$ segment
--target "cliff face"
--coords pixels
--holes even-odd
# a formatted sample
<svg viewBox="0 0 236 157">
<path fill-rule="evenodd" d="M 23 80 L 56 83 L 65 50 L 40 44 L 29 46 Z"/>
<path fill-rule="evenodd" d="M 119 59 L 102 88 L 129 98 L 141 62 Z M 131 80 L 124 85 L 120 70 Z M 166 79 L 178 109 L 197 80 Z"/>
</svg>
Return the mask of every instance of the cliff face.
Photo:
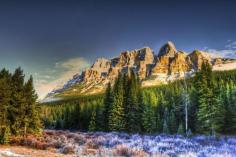
<svg viewBox="0 0 236 157">
<path fill-rule="evenodd" d="M 58 95 L 62 96 L 69 95 L 73 96 L 83 94 L 90 94 L 100 92 L 104 90 L 108 82 L 113 83 L 119 73 L 128 73 L 133 70 L 139 77 L 142 82 L 142 86 L 149 86 L 161 84 L 178 79 L 191 76 L 195 72 L 201 69 L 202 63 L 205 61 L 209 62 L 213 67 L 216 66 L 221 66 L 235 61 L 230 61 L 226 59 L 216 58 L 211 58 L 206 52 L 195 50 L 191 53 L 186 53 L 182 51 L 177 50 L 172 42 L 168 42 L 160 48 L 158 55 L 154 55 L 154 53 L 152 49 L 148 47 L 136 50 L 122 52 L 118 57 L 109 60 L 102 58 L 98 58 L 92 66 L 84 71 L 80 74 L 75 75 L 63 88 L 55 90 L 48 94 L 48 97 Z"/>
</svg>

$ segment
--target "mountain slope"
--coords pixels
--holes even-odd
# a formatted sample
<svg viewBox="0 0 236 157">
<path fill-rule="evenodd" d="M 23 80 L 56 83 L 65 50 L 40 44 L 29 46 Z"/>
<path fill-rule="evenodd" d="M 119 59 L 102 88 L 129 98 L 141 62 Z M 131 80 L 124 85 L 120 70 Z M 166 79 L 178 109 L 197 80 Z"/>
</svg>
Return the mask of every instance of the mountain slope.
<svg viewBox="0 0 236 157">
<path fill-rule="evenodd" d="M 119 56 L 111 59 L 98 58 L 92 66 L 84 71 L 80 74 L 77 74 L 63 86 L 63 88 L 58 89 L 54 90 L 47 95 L 46 99 L 58 97 L 66 97 L 84 95 L 89 94 L 93 94 L 103 92 L 109 82 L 113 83 L 119 73 L 129 73 L 133 70 L 139 77 L 142 83 L 142 86 L 150 86 L 162 84 L 165 84 L 171 81 L 185 77 L 189 77 L 197 71 L 201 69 L 201 64 L 205 61 L 209 62 L 213 67 L 213 70 L 228 70 L 236 68 L 236 62 L 234 59 L 218 58 L 213 58 L 206 52 L 195 50 L 191 53 L 187 53 L 182 51 L 177 50 L 172 42 L 168 42 L 160 48 L 159 52 L 156 56 L 152 49 L 148 47 L 143 48 L 135 50 L 122 52 Z"/>
</svg>

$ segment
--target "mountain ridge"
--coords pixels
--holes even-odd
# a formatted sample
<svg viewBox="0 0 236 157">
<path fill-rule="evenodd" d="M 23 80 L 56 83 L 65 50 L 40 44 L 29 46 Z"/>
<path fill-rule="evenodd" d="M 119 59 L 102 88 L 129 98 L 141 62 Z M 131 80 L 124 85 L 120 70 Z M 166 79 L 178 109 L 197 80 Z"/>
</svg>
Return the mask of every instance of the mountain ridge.
<svg viewBox="0 0 236 157">
<path fill-rule="evenodd" d="M 201 64 L 205 61 L 209 62 L 212 66 L 214 70 L 224 70 L 224 66 L 231 64 L 226 70 L 228 70 L 236 68 L 236 62 L 234 59 L 220 58 L 216 58 L 212 57 L 209 53 L 203 51 L 195 50 L 193 52 L 189 53 L 182 51 L 178 51 L 175 46 L 170 40 L 164 45 L 162 46 L 157 54 L 149 47 L 144 47 L 140 49 L 136 49 L 134 50 L 121 52 L 119 56 L 109 59 L 101 58 L 97 58 L 93 65 L 85 70 L 80 74 L 75 74 L 71 80 L 70 80 L 61 88 L 54 90 L 47 95 L 45 99 L 49 99 L 55 97 L 65 97 L 73 95 L 89 94 L 93 94 L 98 93 L 104 91 L 108 82 L 113 83 L 119 73 L 128 73 L 132 70 L 138 75 L 142 83 L 142 86 L 151 86 L 168 83 L 168 82 L 186 77 L 190 77 L 192 75 L 197 71 L 201 69 Z"/>
</svg>

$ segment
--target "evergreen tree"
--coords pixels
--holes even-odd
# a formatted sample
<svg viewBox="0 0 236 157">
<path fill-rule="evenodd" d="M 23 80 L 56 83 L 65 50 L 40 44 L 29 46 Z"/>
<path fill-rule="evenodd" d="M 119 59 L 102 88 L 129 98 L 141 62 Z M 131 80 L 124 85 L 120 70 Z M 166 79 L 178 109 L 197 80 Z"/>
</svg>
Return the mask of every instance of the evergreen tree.
<svg viewBox="0 0 236 157">
<path fill-rule="evenodd" d="M 11 95 L 10 78 L 11 77 L 9 73 L 9 72 L 4 69 L 0 72 L 0 135 L 1 143 L 5 143 L 5 140 L 3 139 L 7 139 L 3 136 L 5 136 L 5 131 L 9 129 L 9 120 L 8 120 L 10 103 Z"/>
<path fill-rule="evenodd" d="M 29 79 L 26 83 L 24 87 L 24 99 L 23 114 L 24 112 L 22 126 L 24 129 L 24 136 L 28 135 L 26 134 L 29 133 L 40 133 L 41 131 L 42 126 L 39 113 L 40 111 L 40 106 L 36 103 L 37 97 L 37 95 L 34 89 L 33 84 L 33 79 L 31 75 Z"/>
<path fill-rule="evenodd" d="M 72 115 L 73 118 L 72 123 L 72 127 L 76 129 L 81 129 L 82 128 L 81 119 L 81 112 L 80 114 L 81 110 L 80 104 L 76 103 L 74 110 L 72 114 L 73 116 Z"/>
<path fill-rule="evenodd" d="M 113 101 L 113 95 L 111 85 L 109 82 L 105 93 L 104 104 L 104 114 L 103 112 L 104 118 L 104 131 L 109 131 L 109 126 L 108 128 L 109 123 L 109 119 L 112 105 Z"/>
<path fill-rule="evenodd" d="M 71 116 L 70 108 L 68 106 L 65 108 L 64 119 L 65 124 L 64 127 L 65 129 L 69 129 L 70 128 L 72 124 L 71 123 L 71 119 L 70 114 Z"/>
<path fill-rule="evenodd" d="M 168 124 L 170 133 L 174 134 L 175 132 L 176 134 L 177 128 L 176 123 L 176 119 L 173 111 L 172 111 L 169 116 L 168 120 Z"/>
<path fill-rule="evenodd" d="M 3 131 L 2 129 L 2 133 L 3 133 L 0 137 L 0 144 L 9 144 L 10 140 L 10 138 L 11 134 L 10 129 L 8 125 L 6 128 L 5 127 Z"/>
<path fill-rule="evenodd" d="M 236 109 L 236 105 L 235 92 L 233 88 L 231 83 L 229 84 L 227 84 L 225 89 L 221 91 L 223 92 L 222 93 L 224 101 L 224 120 L 223 133 L 227 134 L 231 134 L 235 133 L 236 125 L 236 112 L 235 114 Z"/>
<path fill-rule="evenodd" d="M 24 92 L 24 76 L 23 71 L 20 67 L 16 69 L 12 77 L 12 82 L 11 80 L 12 86 L 11 85 L 12 89 L 11 102 L 10 109 L 11 111 L 9 116 L 10 118 L 11 126 L 11 130 L 13 134 L 19 135 L 23 133 L 24 131 L 24 129 L 22 127 L 22 122 L 24 115 L 24 107 L 25 103 Z"/>
<path fill-rule="evenodd" d="M 195 78 L 196 80 L 196 87 L 198 94 L 198 98 L 199 108 L 197 116 L 198 118 L 198 127 L 200 132 L 209 133 L 213 134 L 217 131 L 219 131 L 220 126 L 222 118 L 221 119 L 220 113 L 221 105 L 220 107 L 219 95 L 218 91 L 215 87 L 212 72 L 211 66 L 206 62 L 204 62 L 201 69 L 201 72 L 197 73 Z"/>
<path fill-rule="evenodd" d="M 181 135 L 184 135 L 185 133 L 184 128 L 182 123 L 180 123 L 178 129 L 177 133 Z"/>
<path fill-rule="evenodd" d="M 120 73 L 115 83 L 113 91 L 114 94 L 113 98 L 111 111 L 109 117 L 109 130 L 112 131 L 124 131 L 125 129 L 125 122 L 124 103 L 124 91 L 123 82 L 123 78 L 121 74 Z"/>
<path fill-rule="evenodd" d="M 145 105 L 144 110 L 142 116 L 142 124 L 143 122 L 142 126 L 144 127 L 144 131 L 148 133 L 153 133 L 155 131 L 156 123 L 155 114 L 152 106 L 150 105 L 152 104 L 147 104 L 149 105 Z"/>
<path fill-rule="evenodd" d="M 126 97 L 125 95 L 127 102 L 125 103 L 126 119 L 126 130 L 129 132 L 140 132 L 141 130 L 141 124 L 139 123 L 141 119 L 140 107 L 140 103 L 141 103 L 139 99 L 139 83 L 137 78 L 134 72 L 132 70 L 130 78 L 128 81 L 128 83 L 127 87 L 128 87 L 126 91 Z"/>
<path fill-rule="evenodd" d="M 97 105 L 96 108 L 96 117 L 95 121 L 96 125 L 96 131 L 103 131 L 104 129 L 104 117 L 103 112 L 104 114 L 103 108 L 99 105 Z"/>
<path fill-rule="evenodd" d="M 168 119 L 169 115 L 168 117 L 168 110 L 166 107 L 164 113 L 163 127 L 163 133 L 169 134 L 170 133 L 168 123 L 169 120 Z"/>
<path fill-rule="evenodd" d="M 87 129 L 91 132 L 97 131 L 96 130 L 96 111 L 93 111 L 91 117 L 89 124 L 89 129 Z"/>
</svg>

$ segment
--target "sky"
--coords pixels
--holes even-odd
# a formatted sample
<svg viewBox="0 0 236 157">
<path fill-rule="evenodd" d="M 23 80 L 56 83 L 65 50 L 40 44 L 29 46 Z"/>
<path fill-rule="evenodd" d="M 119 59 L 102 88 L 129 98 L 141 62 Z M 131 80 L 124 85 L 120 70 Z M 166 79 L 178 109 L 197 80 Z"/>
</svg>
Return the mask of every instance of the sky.
<svg viewBox="0 0 236 157">
<path fill-rule="evenodd" d="M 178 50 L 183 50 L 187 52 L 191 52 L 195 49 L 205 50 L 226 57 L 231 57 L 236 58 L 236 1 L 230 0 L 194 0 L 165 0 L 161 1 L 155 0 L 115 0 L 53 0 L 0 0 L 0 69 L 4 67 L 12 71 L 19 66 L 23 68 L 27 78 L 33 74 L 35 87 L 38 94 L 41 99 L 50 91 L 60 85 L 61 85 L 75 74 L 90 66 L 98 57 L 110 58 L 118 55 L 121 51 L 141 48 L 145 46 L 149 46 L 157 53 L 162 45 L 168 41 L 173 41 Z"/>
</svg>

